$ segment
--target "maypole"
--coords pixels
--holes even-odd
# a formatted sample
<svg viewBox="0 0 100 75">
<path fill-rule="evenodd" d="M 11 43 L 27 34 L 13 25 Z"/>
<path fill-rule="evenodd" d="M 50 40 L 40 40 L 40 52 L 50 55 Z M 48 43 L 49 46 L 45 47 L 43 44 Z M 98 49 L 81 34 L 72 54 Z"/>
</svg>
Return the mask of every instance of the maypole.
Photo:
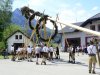
<svg viewBox="0 0 100 75">
<path fill-rule="evenodd" d="M 95 31 L 85 28 L 79 26 L 69 23 L 65 23 L 58 21 L 60 20 L 55 20 L 51 18 L 47 15 L 45 15 L 39 12 L 36 12 L 26 7 L 26 11 L 25 10 L 26 14 L 25 16 L 28 17 L 28 14 L 30 17 L 29 13 L 31 12 L 31 13 L 35 13 L 35 15 L 40 17 L 38 24 L 36 26 L 36 33 L 38 37 L 39 38 L 44 41 L 46 42 L 50 40 L 50 38 L 48 38 L 46 37 L 47 33 L 46 32 L 46 28 L 45 23 L 46 25 L 47 20 L 50 20 L 53 24 L 55 28 L 55 32 L 52 36 L 51 39 L 53 39 L 54 39 L 58 32 L 58 28 L 56 24 L 57 23 L 62 24 L 60 25 L 68 26 L 72 28 L 76 29 L 89 34 L 95 35 L 100 37 L 100 32 Z M 44 24 L 42 24 L 44 31 L 44 38 L 41 37 L 39 31 L 41 28 L 39 30 L 39 28 L 41 24 L 41 22 Z M 98 56 L 99 62 L 100 64 L 100 57 L 98 52 Z M 31 10 L 29 12 L 27 10 Z M 43 16 L 43 17 L 40 16 L 44 15 Z M 30 28 L 32 28 L 31 25 Z M 66 40 L 67 44 L 68 44 L 68 43 Z M 33 17 L 34 19 L 34 14 Z M 28 13 L 27 14 L 27 12 L 28 12 Z M 62 26 L 61 27 L 62 29 Z M 34 27 L 33 28 L 34 30 Z M 64 34 L 64 33 L 63 32 L 63 34 Z"/>
<path fill-rule="evenodd" d="M 63 25 L 66 26 L 73 28 L 74 28 L 83 32 L 92 34 L 93 35 L 100 36 L 100 32 L 95 31 L 85 28 L 79 26 L 69 23 L 65 23 L 58 21 L 54 20 L 54 21 Z M 48 19 L 52 20 L 54 19 L 50 18 Z"/>
</svg>

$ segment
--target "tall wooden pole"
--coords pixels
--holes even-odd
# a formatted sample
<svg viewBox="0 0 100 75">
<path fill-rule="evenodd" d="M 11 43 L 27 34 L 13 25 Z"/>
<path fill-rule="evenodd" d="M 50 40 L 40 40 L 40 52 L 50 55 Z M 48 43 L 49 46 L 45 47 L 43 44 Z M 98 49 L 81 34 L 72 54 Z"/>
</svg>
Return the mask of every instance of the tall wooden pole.
<svg viewBox="0 0 100 75">
<path fill-rule="evenodd" d="M 58 21 L 54 20 L 54 21 L 63 25 L 66 26 L 77 29 L 78 30 L 82 31 L 86 33 L 89 33 L 93 35 L 100 36 L 100 32 L 95 31 L 85 28 L 79 26 L 69 23 L 65 23 Z M 50 18 L 48 18 L 52 20 L 54 19 Z"/>
</svg>

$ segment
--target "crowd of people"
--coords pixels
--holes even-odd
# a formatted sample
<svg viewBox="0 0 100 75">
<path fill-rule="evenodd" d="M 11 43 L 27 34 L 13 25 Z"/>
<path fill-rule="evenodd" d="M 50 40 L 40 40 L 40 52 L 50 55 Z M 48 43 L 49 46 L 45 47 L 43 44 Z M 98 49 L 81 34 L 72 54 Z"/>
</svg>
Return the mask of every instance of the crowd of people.
<svg viewBox="0 0 100 75">
<path fill-rule="evenodd" d="M 47 44 L 41 45 L 42 44 L 38 44 L 34 47 L 29 47 L 31 46 L 25 47 L 18 47 L 18 49 L 16 50 L 14 50 L 14 46 L 12 45 L 11 49 L 12 53 L 12 61 L 15 61 L 16 59 L 21 60 L 25 60 L 26 59 L 30 62 L 32 62 L 32 59 L 33 57 L 36 58 L 36 64 L 39 65 L 39 58 L 42 58 L 42 60 L 40 64 L 42 65 L 42 64 L 46 65 L 46 60 L 52 61 L 53 59 L 54 61 L 54 57 L 56 59 L 60 59 L 59 49 L 58 45 L 55 49 L 52 45 L 49 47 L 48 48 Z M 70 45 L 67 49 L 68 54 L 69 52 L 69 63 L 71 63 L 75 64 L 75 55 L 76 51 L 79 57 L 80 50 L 81 51 L 83 55 L 85 53 L 89 55 L 89 73 L 91 73 L 95 74 L 95 69 L 97 60 L 96 57 L 97 50 L 96 45 L 92 42 L 94 41 L 90 41 L 90 44 L 86 47 L 83 48 L 83 49 L 78 46 L 77 47 L 73 45 Z"/>
<path fill-rule="evenodd" d="M 29 60 L 27 61 L 32 62 L 32 58 L 36 58 L 36 62 L 37 66 L 39 63 L 38 59 L 39 61 L 39 58 L 42 58 L 41 65 L 43 64 L 46 65 L 46 60 L 50 60 L 51 61 L 55 58 L 56 59 L 60 59 L 59 49 L 58 46 L 55 48 L 51 45 L 52 46 L 48 47 L 47 44 L 41 45 L 42 44 L 38 44 L 34 47 L 29 47 L 31 46 L 25 47 L 18 47 L 18 49 L 16 50 L 14 50 L 14 45 L 11 46 L 11 50 L 12 58 L 11 60 L 13 61 L 20 60 Z"/>
</svg>

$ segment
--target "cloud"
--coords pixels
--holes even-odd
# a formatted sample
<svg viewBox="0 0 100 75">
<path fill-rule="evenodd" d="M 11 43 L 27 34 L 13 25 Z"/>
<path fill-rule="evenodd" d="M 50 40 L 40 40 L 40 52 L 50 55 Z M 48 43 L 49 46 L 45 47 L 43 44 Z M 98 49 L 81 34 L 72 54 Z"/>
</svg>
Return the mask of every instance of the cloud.
<svg viewBox="0 0 100 75">
<path fill-rule="evenodd" d="M 39 6 L 43 4 L 45 4 L 43 3 L 47 0 L 28 0 L 28 4 L 31 6 Z"/>
<path fill-rule="evenodd" d="M 83 4 L 79 3 L 74 4 L 79 7 L 82 6 L 82 5 Z"/>
<path fill-rule="evenodd" d="M 25 1 L 27 0 L 14 0 L 12 7 L 13 7 L 13 12 L 16 8 L 20 8 L 24 6 L 28 6 L 27 2 Z"/>
<path fill-rule="evenodd" d="M 99 9 L 97 8 L 99 7 L 95 6 L 91 9 L 93 10 L 87 10 L 87 7 L 85 10 L 85 7 L 79 2 L 73 4 L 73 5 L 69 3 L 66 3 L 61 1 L 59 2 L 58 0 L 54 0 L 58 2 L 56 5 L 55 2 L 52 0 L 49 1 L 45 0 L 15 0 L 14 4 L 14 8 L 15 7 L 19 8 L 24 6 L 28 6 L 28 3 L 30 8 L 36 10 L 34 11 L 39 10 L 37 11 L 42 12 L 45 8 L 45 11 L 46 9 L 45 14 L 51 15 L 49 16 L 56 18 L 55 14 L 56 15 L 58 13 L 59 13 L 59 17 L 61 22 L 68 23 L 72 23 L 84 21 L 91 17 L 91 15 L 92 17 L 94 12 L 91 11 Z M 48 25 L 50 29 L 51 25 L 48 21 L 49 25 Z M 59 29 L 61 29 L 60 25 L 59 27 L 58 25 Z"/>
<path fill-rule="evenodd" d="M 83 8 L 82 10 L 78 10 L 77 13 L 79 16 L 85 15 L 86 12 Z"/>
<path fill-rule="evenodd" d="M 88 9 L 83 8 L 82 4 L 78 3 L 77 2 L 74 6 L 73 4 L 73 7 L 69 5 L 70 6 L 66 5 L 68 6 L 63 5 L 65 6 L 59 8 L 57 11 L 58 12 L 59 12 L 60 23 L 61 22 L 66 23 L 70 23 L 81 22 L 86 20 L 92 16 L 92 13 L 88 13 L 90 12 L 86 10 Z M 58 28 L 61 29 L 61 27 Z M 63 27 L 64 27 L 64 26 L 63 25 Z"/>
<path fill-rule="evenodd" d="M 15 7 L 20 8 L 24 6 L 28 6 L 29 4 L 29 7 L 34 8 L 32 7 L 37 7 L 42 6 L 45 2 L 47 0 L 14 0 L 13 5 L 13 10 L 17 8 Z"/>
<path fill-rule="evenodd" d="M 94 6 L 92 9 L 93 11 L 98 10 L 99 7 L 98 6 Z"/>
</svg>

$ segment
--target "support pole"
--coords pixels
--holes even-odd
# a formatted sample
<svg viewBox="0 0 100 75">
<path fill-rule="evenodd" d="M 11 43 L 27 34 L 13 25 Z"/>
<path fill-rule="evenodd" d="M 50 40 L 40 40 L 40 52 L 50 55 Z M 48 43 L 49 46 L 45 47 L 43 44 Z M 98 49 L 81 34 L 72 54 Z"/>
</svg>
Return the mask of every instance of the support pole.
<svg viewBox="0 0 100 75">
<path fill-rule="evenodd" d="M 65 40 L 69 48 L 69 44 L 66 36 Z M 65 38 L 65 36 L 64 32 L 62 32 L 64 36 Z M 61 28 L 62 30 L 62 25 L 60 23 Z"/>
<path fill-rule="evenodd" d="M 35 28 L 32 32 L 30 39 L 28 41 L 27 46 L 28 46 L 33 36 L 36 31 L 36 30 Z"/>
<path fill-rule="evenodd" d="M 47 36 L 46 29 L 45 21 L 43 21 L 44 33 L 44 37 L 46 40 Z"/>
</svg>

